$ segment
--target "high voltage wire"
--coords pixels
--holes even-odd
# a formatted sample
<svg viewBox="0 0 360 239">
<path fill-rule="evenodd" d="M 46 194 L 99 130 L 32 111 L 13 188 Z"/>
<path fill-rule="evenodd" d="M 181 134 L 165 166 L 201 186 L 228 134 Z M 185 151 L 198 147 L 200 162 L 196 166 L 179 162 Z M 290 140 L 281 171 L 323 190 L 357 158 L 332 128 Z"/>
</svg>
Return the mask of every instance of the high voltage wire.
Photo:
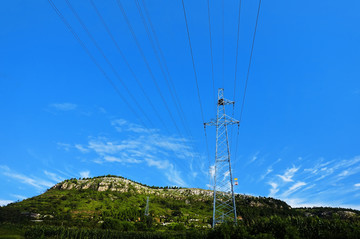
<svg viewBox="0 0 360 239">
<path fill-rule="evenodd" d="M 187 33 L 189 44 L 193 68 L 195 79 L 197 91 L 199 104 L 200 106 L 202 121 L 203 125 L 205 123 L 204 118 L 203 109 L 201 101 L 199 86 L 198 81 L 195 64 L 192 47 L 191 42 L 190 34 L 187 19 L 185 5 L 183 0 L 182 0 L 182 4 L 186 26 Z M 206 144 L 206 151 L 207 149 L 209 159 L 210 159 L 209 154 L 209 150 L 207 137 L 205 127 L 204 129 Z M 210 171 L 210 166 L 209 169 Z"/>
<path fill-rule="evenodd" d="M 203 108 L 202 106 L 200 94 L 198 81 L 195 64 L 192 47 L 191 42 L 190 34 L 188 24 L 186 15 L 186 11 L 184 3 L 184 1 L 182 0 L 182 3 L 184 15 L 186 26 L 187 33 L 189 44 L 192 61 L 193 68 L 196 84 L 197 91 L 200 108 L 201 112 L 202 120 L 203 124 L 205 122 L 204 119 Z"/>
<path fill-rule="evenodd" d="M 251 49 L 248 67 L 246 77 L 245 86 L 243 95 L 241 108 L 240 112 L 239 123 L 239 128 L 242 122 L 242 118 L 244 106 L 246 95 L 248 82 L 250 71 L 254 46 L 256 35 L 259 17 L 261 5 L 261 0 L 259 0 L 258 8 L 257 13 L 255 26 L 253 36 Z M 236 143 L 235 160 L 237 156 L 237 152 L 238 146 L 237 148 L 238 142 L 238 135 L 239 135 L 238 133 L 236 139 Z"/>
<path fill-rule="evenodd" d="M 211 26 L 211 21 L 210 8 L 210 4 L 209 0 L 207 0 L 208 19 L 209 31 L 210 50 L 211 60 L 211 71 L 213 90 L 213 101 L 215 106 L 215 110 L 216 110 L 216 106 L 215 101 L 216 103 L 215 88 L 214 70 L 213 55 L 212 39 Z M 211 165 L 209 147 L 208 140 L 206 132 L 206 130 L 204 127 L 205 134 L 206 148 L 208 157 L 208 161 L 209 167 L 208 165 L 209 175 L 209 185 L 211 185 L 211 175 L 210 171 Z"/>
<path fill-rule="evenodd" d="M 252 60 L 253 53 L 255 40 L 257 29 L 259 16 L 261 4 L 261 0 L 259 0 L 259 2 L 257 14 L 256 20 L 253 37 L 252 41 L 252 45 L 251 49 L 249 62 L 247 72 L 245 86 L 244 93 L 243 95 L 241 108 L 239 122 L 240 120 L 240 125 L 241 123 L 243 112 L 246 95 L 248 82 L 250 71 Z"/>
<path fill-rule="evenodd" d="M 144 9 L 153 35 L 160 54 L 159 56 L 143 15 L 138 0 L 134 0 L 137 6 L 148 36 L 170 93 L 184 127 L 191 135 L 191 132 L 187 125 L 185 115 L 181 107 L 181 104 L 176 93 L 176 89 L 173 84 L 166 62 L 146 8 L 144 1 L 143 2 Z M 50 4 L 66 26 L 83 48 L 88 55 L 116 92 L 133 113 L 138 117 L 142 124 L 146 127 L 146 125 L 119 90 L 115 84 L 100 65 L 95 58 L 64 17 L 51 0 L 48 0 Z M 128 93 L 139 110 L 151 125 L 153 125 L 149 118 L 121 78 L 105 54 L 80 18 L 76 11 L 71 5 L 68 0 L 65 0 L 70 9 L 103 57 L 116 77 L 120 82 L 123 87 Z M 121 4 L 120 0 L 116 0 L 122 13 L 149 72 L 161 98 L 179 134 L 181 133 L 161 91 L 144 53 L 138 41 L 124 9 Z M 136 81 L 158 117 L 163 123 L 162 119 L 156 110 L 146 92 L 143 88 L 135 73 L 126 59 L 106 23 L 92 0 L 91 3 L 110 37 L 114 43 L 116 47 L 130 71 Z M 194 58 L 186 12 L 184 1 L 182 0 L 182 4 L 190 50 L 196 85 L 201 114 L 203 123 L 204 123 L 204 114 L 200 94 L 199 85 Z M 240 125 L 241 123 L 246 95 L 247 88 L 251 65 L 258 22 L 261 4 L 261 0 L 259 2 L 249 62 L 246 78 L 244 92 L 242 100 L 240 115 Z M 237 68 L 238 62 L 239 36 L 240 23 L 241 1 L 240 0 L 238 21 L 236 54 L 234 88 L 234 100 L 236 95 Z M 208 15 L 212 71 L 213 89 L 215 93 L 214 69 L 212 43 L 210 9 L 210 5 L 208 0 Z M 225 85 L 224 71 L 224 1 L 222 1 L 222 47 L 223 85 Z M 208 149 L 207 137 L 205 133 L 207 148 Z M 238 135 L 235 143 L 238 144 Z M 161 57 L 163 64 L 161 62 L 160 57 Z M 236 151 L 237 154 L 237 146 Z"/>
<path fill-rule="evenodd" d="M 151 69 L 150 65 L 138 40 L 131 24 L 128 18 L 125 10 L 122 5 L 120 0 L 117 0 L 117 4 L 123 16 L 132 36 L 140 53 L 145 64 L 150 74 L 152 80 L 160 96 L 169 115 L 178 133 L 181 137 L 183 140 L 184 138 L 180 130 L 167 103 L 161 91 L 155 76 L 154 75 Z M 185 140 L 184 143 L 186 143 Z"/>
<path fill-rule="evenodd" d="M 224 49 L 225 41 L 225 35 L 224 31 L 225 26 L 224 11 L 225 6 L 224 0 L 222 0 L 222 74 L 223 88 L 225 88 L 225 62 L 224 64 L 225 58 L 225 47 Z"/>
<path fill-rule="evenodd" d="M 49 3 L 53 9 L 71 33 L 79 43 L 83 49 L 84 50 L 95 65 L 104 76 L 105 78 L 109 83 L 115 91 L 117 94 L 125 104 L 140 121 L 144 126 L 145 124 L 131 105 L 121 93 L 117 86 L 116 85 L 107 74 L 97 61 L 96 59 L 91 53 L 84 43 L 79 37 L 72 27 L 59 10 L 53 2 L 52 0 L 48 0 Z"/>
<path fill-rule="evenodd" d="M 127 105 L 132 112 L 140 121 L 144 126 L 146 129 L 150 130 L 131 106 L 131 104 L 127 101 L 125 97 L 123 97 L 120 91 L 117 87 L 116 85 L 107 74 L 105 70 L 99 64 L 96 59 L 91 53 L 84 43 L 71 26 L 53 2 L 52 0 L 48 0 L 49 3 L 52 7 L 61 20 L 79 43 L 93 62 L 100 71 L 104 76 L 105 78 L 110 84 L 114 89 L 115 91 L 126 105 Z M 178 164 L 183 167 L 181 168 L 185 171 L 186 171 L 182 164 Z M 167 145 L 170 150 L 171 146 L 166 142 Z"/>
<path fill-rule="evenodd" d="M 140 45 L 135 33 L 124 9 L 122 5 L 120 0 L 117 0 L 118 5 L 122 14 L 129 29 L 133 38 L 145 64 L 150 74 L 152 80 L 162 100 L 167 111 L 168 112 L 173 123 L 178 132 L 180 132 L 180 131 L 173 116 L 167 103 L 162 93 L 155 77 L 152 71 L 148 61 Z"/>
<path fill-rule="evenodd" d="M 166 60 L 163 53 L 162 49 L 161 49 L 159 41 L 157 35 L 155 31 L 149 14 L 147 9 L 146 4 L 144 0 L 142 0 L 143 5 L 145 13 L 146 16 L 149 22 L 150 28 L 153 34 L 155 41 L 156 44 L 159 50 L 160 56 L 164 63 L 164 65 L 166 72 L 169 77 L 169 82 L 172 88 L 174 89 L 174 93 L 176 100 L 179 105 L 180 112 L 183 116 L 185 123 L 187 126 L 187 121 L 179 99 L 176 91 L 176 87 L 175 87 L 167 65 Z M 190 127 L 188 130 L 191 135 L 191 132 Z"/>
<path fill-rule="evenodd" d="M 179 116 L 182 123 L 186 131 L 188 129 L 183 116 L 179 108 L 179 105 L 174 95 L 176 90 L 176 89 L 173 90 L 169 82 L 170 81 L 167 76 L 164 70 L 165 66 L 163 66 L 162 62 L 161 61 L 157 50 L 154 42 L 151 36 L 148 25 L 147 24 L 144 15 L 140 6 L 138 0 L 135 0 L 136 6 L 137 8 L 146 32 L 148 38 L 151 44 L 151 46 L 153 50 L 157 61 L 160 67 L 161 72 L 165 80 L 166 84 L 167 87 L 170 93 L 172 99 L 174 103 Z M 160 47 L 158 44 L 158 48 L 160 49 Z M 165 65 L 165 61 L 164 64 Z"/>
<path fill-rule="evenodd" d="M 210 45 L 211 61 L 211 70 L 212 80 L 213 88 L 213 92 L 214 104 L 216 101 L 215 85 L 214 72 L 213 53 L 212 41 L 211 24 L 210 8 L 210 4 L 209 0 L 207 0 L 208 16 L 209 34 Z M 215 108 L 216 110 L 216 107 Z"/>
<path fill-rule="evenodd" d="M 146 17 L 149 23 L 149 27 L 146 21 L 138 0 L 135 0 L 136 5 L 140 15 L 148 37 L 156 57 L 161 69 L 161 71 L 166 82 L 173 101 L 175 105 L 181 121 L 189 137 L 191 138 L 192 142 L 195 142 L 191 131 L 186 120 L 186 118 L 177 95 L 176 88 L 173 83 L 172 78 L 169 71 L 166 60 L 164 56 L 158 39 L 151 20 L 150 16 L 148 12 L 144 1 L 142 1 Z M 195 146 L 195 152 L 196 150 L 199 156 L 200 154 Z M 152 37 L 149 28 L 153 34 L 154 40 Z M 197 161 L 199 165 L 199 163 L 201 162 Z M 164 70 L 165 67 L 165 72 Z"/>
<path fill-rule="evenodd" d="M 236 86 L 237 78 L 238 54 L 239 44 L 240 26 L 241 8 L 241 0 L 239 2 L 238 16 L 237 27 L 237 32 L 236 49 L 235 66 L 234 83 L 234 91 L 233 100 L 236 101 Z M 234 119 L 235 109 L 235 105 L 234 103 L 232 112 L 232 116 Z M 230 141 L 232 145 L 233 135 L 233 131 L 231 131 L 230 136 L 231 134 Z M 237 143 L 238 137 L 236 140 L 236 146 L 237 148 Z M 239 126 L 238 128 L 238 134 L 239 132 Z"/>
<path fill-rule="evenodd" d="M 233 99 L 235 102 L 236 98 L 236 89 L 237 73 L 238 57 L 239 42 L 240 28 L 240 24 L 241 8 L 241 0 L 239 2 L 238 18 L 237 29 L 237 36 L 236 53 L 235 68 L 234 85 L 234 95 Z"/>
<path fill-rule="evenodd" d="M 106 62 L 110 67 L 116 77 L 120 82 L 135 104 L 139 109 L 140 111 L 145 117 L 152 127 L 154 127 L 154 126 L 150 119 L 144 111 L 131 92 L 126 85 L 124 81 L 123 81 L 113 65 L 103 51 L 86 26 L 76 11 L 68 0 L 65 0 L 66 3 L 71 11 L 75 16 L 79 22 L 80 24 L 87 34 Z"/>
<path fill-rule="evenodd" d="M 126 65 L 142 92 L 145 97 L 150 105 L 155 114 L 164 128 L 168 131 L 167 127 L 162 118 L 154 106 L 151 100 L 147 94 L 137 76 L 123 53 L 120 48 L 118 44 L 110 30 L 100 12 L 96 6 L 93 0 L 90 1 L 90 2 L 99 18 L 106 31 L 116 47 L 117 50 L 121 56 Z"/>
</svg>

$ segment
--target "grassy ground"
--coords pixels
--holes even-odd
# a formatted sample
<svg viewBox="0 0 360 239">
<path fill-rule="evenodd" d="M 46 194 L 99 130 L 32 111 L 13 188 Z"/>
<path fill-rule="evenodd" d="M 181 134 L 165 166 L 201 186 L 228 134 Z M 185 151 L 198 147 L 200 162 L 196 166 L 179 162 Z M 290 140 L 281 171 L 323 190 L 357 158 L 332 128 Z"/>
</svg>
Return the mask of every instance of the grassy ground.
<svg viewBox="0 0 360 239">
<path fill-rule="evenodd" d="M 18 226 L 11 224 L 0 224 L 0 239 L 24 239 L 24 233 L 23 229 Z"/>
</svg>

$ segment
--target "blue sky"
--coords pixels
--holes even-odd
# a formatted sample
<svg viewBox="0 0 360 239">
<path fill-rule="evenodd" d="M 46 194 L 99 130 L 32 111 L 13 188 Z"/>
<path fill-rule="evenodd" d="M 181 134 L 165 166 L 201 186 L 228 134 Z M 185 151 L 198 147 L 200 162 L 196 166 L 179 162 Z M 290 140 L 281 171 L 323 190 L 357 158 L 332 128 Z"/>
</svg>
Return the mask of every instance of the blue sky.
<svg viewBox="0 0 360 239">
<path fill-rule="evenodd" d="M 37 195 L 58 182 L 68 178 L 89 177 L 111 174 L 120 175 L 148 185 L 172 185 L 205 188 L 209 187 L 208 169 L 214 162 L 215 128 L 207 128 L 209 150 L 207 154 L 203 125 L 181 1 L 144 0 L 169 72 L 164 76 L 134 0 L 121 2 L 147 62 L 145 62 L 116 1 L 93 1 L 117 43 L 118 49 L 102 24 L 90 1 L 69 1 L 91 34 L 87 34 L 65 1 L 53 0 L 56 6 L 119 92 L 113 87 L 58 16 L 47 0 L 21 1 L 14 0 L 1 3 L 0 14 L 0 133 L 0 205 Z M 358 1 L 282 1 L 262 2 L 238 145 L 235 145 L 237 128 L 230 130 L 233 176 L 239 178 L 239 185 L 235 187 L 235 192 L 261 196 L 269 196 L 284 200 L 293 206 L 340 206 L 360 209 L 360 143 L 360 90 L 359 45 L 360 39 Z M 224 49 L 222 45 L 222 1 L 210 1 L 214 64 L 215 89 L 224 87 L 226 98 L 233 99 L 236 49 L 238 1 L 226 1 L 224 7 Z M 194 1 L 184 0 L 186 8 L 205 122 L 215 117 L 214 90 L 212 80 L 207 5 L 205 0 Z M 258 1 L 242 0 L 241 16 L 234 118 L 239 117 L 256 17 Z M 170 79 L 177 93 L 171 93 L 166 81 Z M 120 49 L 129 64 L 129 68 L 120 54 Z M 102 54 L 91 39 L 94 39 L 106 58 Z M 139 1 L 142 11 L 145 11 L 143 1 Z M 120 80 L 127 86 L 127 92 Z M 177 96 L 180 104 L 175 103 Z"/>
</svg>

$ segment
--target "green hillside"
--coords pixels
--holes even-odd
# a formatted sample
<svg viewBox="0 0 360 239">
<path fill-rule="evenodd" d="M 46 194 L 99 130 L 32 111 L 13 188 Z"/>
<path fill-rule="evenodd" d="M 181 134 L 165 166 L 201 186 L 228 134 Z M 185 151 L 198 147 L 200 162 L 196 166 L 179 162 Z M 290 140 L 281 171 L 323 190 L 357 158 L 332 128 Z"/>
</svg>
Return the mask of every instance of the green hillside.
<svg viewBox="0 0 360 239">
<path fill-rule="evenodd" d="M 110 238 L 177 238 L 200 237 L 207 238 L 231 235 L 242 238 L 285 238 L 289 236 L 296 238 L 355 238 L 360 237 L 360 212 L 355 210 L 336 208 L 305 208 L 293 209 L 283 201 L 271 198 L 236 195 L 236 202 L 239 225 L 224 225 L 214 230 L 210 229 L 212 218 L 212 191 L 201 189 L 158 187 L 144 185 L 121 177 L 108 175 L 108 176 L 85 179 L 70 179 L 60 183 L 38 196 L 0 208 L 0 232 L 4 235 L 17 235 L 18 237 L 0 237 L 1 238 L 20 238 L 24 235 L 28 238 L 81 238 Z M 146 201 L 149 196 L 149 216 L 145 216 Z"/>
</svg>

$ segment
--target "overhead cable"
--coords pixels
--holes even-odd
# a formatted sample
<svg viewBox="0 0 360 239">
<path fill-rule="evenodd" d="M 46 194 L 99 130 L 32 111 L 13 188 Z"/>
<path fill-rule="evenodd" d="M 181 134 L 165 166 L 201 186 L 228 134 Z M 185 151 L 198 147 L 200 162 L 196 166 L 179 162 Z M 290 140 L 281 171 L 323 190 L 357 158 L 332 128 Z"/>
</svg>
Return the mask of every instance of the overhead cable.
<svg viewBox="0 0 360 239">
<path fill-rule="evenodd" d="M 216 92 L 215 87 L 214 70 L 213 53 L 212 41 L 211 24 L 210 8 L 210 4 L 209 0 L 207 0 L 208 16 L 209 33 L 210 45 L 211 64 L 211 73 L 213 89 L 213 98 L 214 104 L 216 101 Z M 216 110 L 216 107 L 215 108 Z"/>
<path fill-rule="evenodd" d="M 78 42 L 83 49 L 92 61 L 112 87 L 120 98 L 130 110 L 140 121 L 143 125 L 146 125 L 143 121 L 142 119 L 137 113 L 131 105 L 122 94 L 116 85 L 111 79 L 95 58 L 91 53 L 87 47 L 77 34 L 72 27 L 59 10 L 53 2 L 52 0 L 48 0 L 49 3 L 58 16 Z"/>
<path fill-rule="evenodd" d="M 127 59 L 120 48 L 120 47 L 114 37 L 105 21 L 100 12 L 96 6 L 93 0 L 90 1 L 90 2 L 99 18 L 107 33 L 111 39 L 120 55 L 125 63 L 131 74 L 135 80 L 141 91 L 145 97 L 152 109 L 155 114 L 159 120 L 162 126 L 168 131 L 167 127 L 165 123 L 149 97 L 134 71 Z"/>
<path fill-rule="evenodd" d="M 242 100 L 241 110 L 240 111 L 239 124 L 239 128 L 242 122 L 242 118 L 244 106 L 246 95 L 248 82 L 251 66 L 253 52 L 257 29 L 260 11 L 261 5 L 261 0 L 259 0 L 258 8 L 257 13 L 255 26 L 253 36 L 251 49 L 248 67 L 246 77 L 244 92 Z M 238 140 L 239 130 L 236 139 L 236 144 L 235 157 L 235 161 L 237 156 L 237 152 L 238 146 L 237 148 L 238 142 Z"/>
<path fill-rule="evenodd" d="M 203 109 L 201 101 L 200 92 L 199 88 L 198 79 L 196 71 L 195 63 L 193 53 L 191 42 L 190 34 L 188 24 L 186 13 L 185 5 L 184 4 L 184 0 L 182 0 L 182 3 L 184 15 L 186 26 L 187 33 L 189 44 L 192 61 L 193 68 L 195 79 L 197 91 L 200 108 L 201 112 L 202 120 L 203 124 L 205 122 L 204 119 Z"/>
<path fill-rule="evenodd" d="M 116 77 L 124 88 L 140 111 L 145 117 L 152 127 L 154 126 L 152 122 L 145 112 L 142 107 L 127 86 L 120 76 L 117 71 L 104 52 L 90 32 L 78 14 L 69 1 L 70 0 L 65 0 L 66 3 L 71 11 L 75 16 L 84 30 L 87 34 L 95 46 L 111 69 Z"/>
<path fill-rule="evenodd" d="M 150 74 L 152 80 L 160 96 L 169 115 L 174 125 L 178 132 L 180 132 L 180 131 L 172 114 L 165 98 L 163 95 L 158 83 L 152 71 L 148 61 L 140 44 L 138 40 L 130 22 L 120 0 L 117 0 L 117 5 L 118 5 L 121 12 L 130 31 L 133 38 L 145 64 Z"/>
</svg>

